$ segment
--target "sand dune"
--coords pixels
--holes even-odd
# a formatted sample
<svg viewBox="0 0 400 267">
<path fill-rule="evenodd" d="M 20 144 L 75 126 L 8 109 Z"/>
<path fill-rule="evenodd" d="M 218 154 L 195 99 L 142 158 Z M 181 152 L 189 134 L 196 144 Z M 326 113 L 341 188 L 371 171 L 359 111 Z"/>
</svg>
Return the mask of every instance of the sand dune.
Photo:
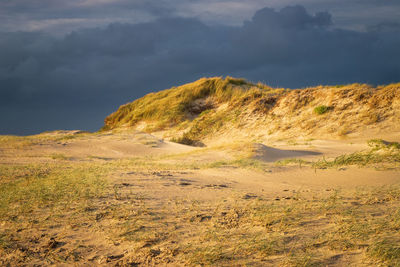
<svg viewBox="0 0 400 267">
<path fill-rule="evenodd" d="M 105 126 L 101 132 L 59 131 L 24 137 L 0 136 L 0 266 L 347 266 L 400 266 L 400 185 L 399 84 L 374 88 L 358 84 L 336 87 L 321 87 L 289 91 L 228 77 L 208 79 L 146 96 L 121 108 L 107 117 Z M 172 107 L 165 112 L 165 105 Z"/>
</svg>

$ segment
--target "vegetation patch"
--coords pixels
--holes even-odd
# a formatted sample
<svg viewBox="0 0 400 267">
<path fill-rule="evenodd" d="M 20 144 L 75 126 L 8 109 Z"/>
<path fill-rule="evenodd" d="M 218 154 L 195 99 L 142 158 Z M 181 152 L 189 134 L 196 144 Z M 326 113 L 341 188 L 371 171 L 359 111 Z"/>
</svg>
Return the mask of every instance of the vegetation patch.
<svg viewBox="0 0 400 267">
<path fill-rule="evenodd" d="M 387 263 L 384 265 L 391 266 L 399 266 L 400 264 L 400 239 L 389 238 L 385 238 L 385 239 L 372 243 L 370 247 L 368 249 L 368 255 L 372 258 L 382 263 Z"/>
<path fill-rule="evenodd" d="M 101 178 L 104 173 L 104 169 L 99 169 L 91 164 L 71 167 L 71 165 L 62 165 L 58 164 L 40 165 L 36 165 L 8 166 L 0 165 L 0 172 L 6 172 L 8 177 L 20 177 L 17 179 L 0 182 L 0 218 L 5 218 L 2 216 L 11 216 L 21 214 L 28 214 L 44 207 L 52 207 L 59 204 L 66 205 L 72 202 L 101 196 L 105 186 L 105 181 Z"/>
<path fill-rule="evenodd" d="M 296 131 L 302 131 L 305 136 L 314 137 L 320 134 L 335 133 L 341 136 L 360 131 L 366 126 L 377 125 L 383 129 L 391 123 L 398 124 L 398 113 L 395 105 L 400 99 L 400 95 L 396 93 L 400 89 L 400 84 L 392 84 L 375 88 L 365 84 L 352 84 L 340 86 L 320 86 L 311 88 L 297 89 L 272 88 L 262 83 L 254 83 L 241 79 L 229 77 L 215 77 L 211 78 L 203 78 L 197 81 L 150 94 L 120 107 L 106 118 L 103 131 L 113 130 L 118 131 L 133 128 L 148 132 L 164 131 L 167 136 L 172 136 L 177 132 L 185 132 L 190 140 L 205 142 L 213 138 L 222 136 L 228 131 L 234 131 L 243 130 L 249 133 L 253 130 L 261 134 L 261 128 L 266 130 L 264 136 L 275 134 L 290 136 Z M 313 116 L 308 116 L 308 110 L 311 104 L 315 115 L 332 114 L 325 119 L 323 127 Z M 177 141 L 181 136 L 174 136 Z M 188 142 L 187 138 L 181 141 Z"/>
<path fill-rule="evenodd" d="M 74 131 L 63 133 L 59 133 L 58 134 L 56 130 L 54 133 L 44 133 L 36 135 L 28 136 L 23 136 L 1 135 L 0 138 L 0 145 L 2 148 L 13 149 L 20 149 L 25 148 L 30 146 L 44 144 L 52 142 L 65 142 L 70 140 L 75 139 L 83 138 L 93 134 L 85 132 L 81 132 L 75 133 Z"/>
<path fill-rule="evenodd" d="M 311 164 L 315 168 L 327 168 L 344 166 L 348 165 L 369 166 L 392 167 L 399 167 L 400 163 L 400 147 L 399 143 L 395 142 L 386 142 L 382 140 L 375 139 L 368 141 L 368 145 L 372 148 L 369 151 L 359 152 L 339 156 L 332 160 L 327 160 L 324 158 Z"/>
<path fill-rule="evenodd" d="M 309 165 L 310 162 L 307 161 L 302 159 L 292 158 L 288 158 L 290 159 L 285 159 L 276 161 L 275 164 L 282 166 L 291 165 L 299 165 L 301 167 L 303 165 Z"/>
<path fill-rule="evenodd" d="M 390 142 L 380 139 L 372 139 L 367 142 L 367 144 L 374 150 L 382 150 L 380 149 L 388 150 L 392 149 L 399 150 L 400 148 L 400 143 L 396 142 Z"/>
<path fill-rule="evenodd" d="M 300 193 L 294 194 L 285 201 L 271 201 L 258 198 L 250 200 L 236 199 L 235 203 L 216 205 L 212 218 L 202 229 L 208 229 L 200 235 L 198 242 L 193 242 L 184 251 L 192 264 L 209 265 L 229 265 L 232 261 L 244 263 L 249 265 L 262 262 L 278 266 L 323 266 L 335 263 L 335 257 L 330 257 L 327 251 L 336 251 L 349 255 L 353 254 L 360 255 L 371 264 L 378 263 L 389 266 L 397 266 L 399 262 L 399 248 L 397 239 L 381 241 L 388 233 L 397 236 L 397 226 L 392 223 L 397 217 L 391 215 L 397 208 L 399 197 L 387 201 L 385 206 L 389 209 L 375 216 L 367 215 L 380 210 L 378 202 L 368 202 L 374 198 L 385 199 L 385 195 L 394 189 L 385 188 L 379 191 L 373 192 L 361 191 L 351 197 L 343 195 L 336 191 L 329 196 L 325 197 L 316 196 L 308 198 Z M 313 227 L 314 231 L 306 231 L 307 226 Z M 366 203 L 363 205 L 354 205 L 350 203 Z"/>
<path fill-rule="evenodd" d="M 327 113 L 330 109 L 331 111 L 332 107 L 323 105 L 321 105 L 314 108 L 314 113 L 319 114 L 317 115 L 321 115 Z"/>
<path fill-rule="evenodd" d="M 292 158 L 276 161 L 275 164 L 280 165 L 289 165 L 310 166 L 316 169 L 336 168 L 344 166 L 356 165 L 362 167 L 373 167 L 384 170 L 388 168 L 400 168 L 400 144 L 396 142 L 389 142 L 379 139 L 368 140 L 368 144 L 371 148 L 370 150 L 341 155 L 332 159 L 327 159 L 324 157 L 316 161 L 308 161 L 302 159 Z"/>
<path fill-rule="evenodd" d="M 237 105 L 248 101 L 255 98 L 265 97 L 272 93 L 283 93 L 282 89 L 273 89 L 260 83 L 254 84 L 243 79 L 238 79 L 230 77 L 223 78 L 219 77 L 208 79 L 204 78 L 192 83 L 155 93 L 149 94 L 140 99 L 122 106 L 115 112 L 106 118 L 103 130 L 109 130 L 123 126 L 135 126 L 139 121 L 156 122 L 158 129 L 176 126 L 188 120 L 192 119 L 193 115 L 197 116 L 201 113 L 209 110 L 216 109 L 214 104 L 231 103 Z"/>
<path fill-rule="evenodd" d="M 172 142 L 173 142 L 186 145 L 193 146 L 202 146 L 200 141 L 195 140 L 191 139 L 188 134 L 184 134 L 183 136 L 176 138 L 175 137 L 170 140 Z"/>
</svg>

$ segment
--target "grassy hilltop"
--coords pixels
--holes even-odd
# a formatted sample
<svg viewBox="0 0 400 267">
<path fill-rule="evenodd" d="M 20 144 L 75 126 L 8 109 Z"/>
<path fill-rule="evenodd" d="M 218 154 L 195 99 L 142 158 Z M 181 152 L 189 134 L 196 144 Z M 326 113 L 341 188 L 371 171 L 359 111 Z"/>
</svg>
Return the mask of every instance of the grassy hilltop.
<svg viewBox="0 0 400 267">
<path fill-rule="evenodd" d="M 103 130 L 107 130 L 133 128 L 143 130 L 149 133 L 163 131 L 164 137 L 188 144 L 196 144 L 196 142 L 208 142 L 216 138 L 263 137 L 323 137 L 335 138 L 350 135 L 370 135 L 371 131 L 375 133 L 380 133 L 394 126 L 398 127 L 400 120 L 400 84 L 393 84 L 375 87 L 365 84 L 355 84 L 336 86 L 320 86 L 311 88 L 290 90 L 272 88 L 260 83 L 254 84 L 243 79 L 227 78 L 218 78 L 204 78 L 194 82 L 155 93 L 151 93 L 130 103 L 123 105 L 115 112 L 106 118 Z"/>
</svg>

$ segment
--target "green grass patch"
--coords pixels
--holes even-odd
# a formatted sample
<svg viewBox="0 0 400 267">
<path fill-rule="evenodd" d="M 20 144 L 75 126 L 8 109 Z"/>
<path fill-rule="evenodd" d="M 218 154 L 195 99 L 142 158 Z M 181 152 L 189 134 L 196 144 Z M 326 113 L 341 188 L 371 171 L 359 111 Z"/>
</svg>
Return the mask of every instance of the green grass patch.
<svg viewBox="0 0 400 267">
<path fill-rule="evenodd" d="M 361 167 L 374 167 L 379 170 L 384 170 L 392 168 L 400 168 L 400 145 L 396 142 L 388 142 L 377 139 L 368 141 L 368 145 L 372 148 L 370 150 L 355 152 L 354 153 L 341 155 L 332 159 L 327 159 L 324 157 L 315 161 L 310 161 L 294 158 L 285 159 L 276 161 L 275 164 L 282 166 L 289 165 L 310 166 L 316 169 L 337 168 L 345 166 L 351 166 L 353 165 Z"/>
<path fill-rule="evenodd" d="M 391 149 L 399 150 L 400 148 L 400 143 L 396 142 L 390 142 L 380 139 L 372 139 L 367 142 L 367 143 L 369 146 L 375 150 L 379 150 L 384 149 L 386 150 Z"/>
<path fill-rule="evenodd" d="M 275 161 L 275 164 L 283 166 L 288 165 L 311 166 L 316 169 L 336 168 L 344 166 L 349 166 L 353 165 L 361 167 L 374 167 L 377 169 L 385 170 L 389 168 L 396 168 L 400 167 L 400 144 L 396 142 L 389 142 L 379 139 L 372 139 L 367 142 L 371 149 L 365 151 L 353 152 L 355 153 L 341 155 L 332 159 L 327 159 L 324 157 L 315 161 L 309 161 L 301 159 L 293 158 Z"/>
<path fill-rule="evenodd" d="M 378 241 L 376 241 L 369 246 L 367 252 L 369 256 L 373 259 L 379 261 L 377 262 L 385 263 L 386 266 L 400 266 L 400 238 L 396 239 L 392 238 L 385 238 L 385 239 Z"/>
<path fill-rule="evenodd" d="M 323 105 L 321 105 L 314 108 L 314 113 L 318 114 L 319 115 L 325 114 L 326 113 L 333 108 L 331 108 L 331 107 Z"/>
<path fill-rule="evenodd" d="M 5 166 L 0 164 L 0 172 L 7 174 L 1 176 L 0 191 L 0 217 L 22 214 L 28 214 L 33 211 L 46 207 L 50 208 L 61 204 L 66 205 L 86 199 L 95 198 L 101 196 L 104 191 L 106 183 L 103 177 L 107 170 L 92 164 L 72 165 L 67 164 L 63 165 L 57 164 Z"/>
<path fill-rule="evenodd" d="M 342 155 L 337 157 L 332 160 L 327 160 L 324 158 L 312 163 L 313 168 L 329 168 L 336 167 L 353 165 L 357 165 L 363 167 L 381 167 L 384 169 L 387 167 L 392 167 L 397 168 L 400 164 L 400 149 L 397 148 L 397 142 L 395 145 L 391 144 L 379 144 L 379 146 L 376 146 L 377 142 L 373 142 L 373 147 L 370 151 L 357 152 L 350 154 Z"/>
<path fill-rule="evenodd" d="M 290 159 L 285 159 L 276 161 L 275 164 L 278 165 L 282 166 L 291 165 L 297 165 L 301 167 L 301 166 L 305 165 L 309 165 L 310 163 L 311 162 L 302 159 L 294 158 L 288 158 Z"/>
</svg>

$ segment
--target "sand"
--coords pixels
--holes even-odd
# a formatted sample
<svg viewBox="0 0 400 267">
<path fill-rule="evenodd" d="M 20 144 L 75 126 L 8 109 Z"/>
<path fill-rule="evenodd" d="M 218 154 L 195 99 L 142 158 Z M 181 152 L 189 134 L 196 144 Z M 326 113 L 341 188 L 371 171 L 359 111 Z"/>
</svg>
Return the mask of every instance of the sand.
<svg viewBox="0 0 400 267">
<path fill-rule="evenodd" d="M 277 165 L 274 161 L 295 158 L 311 161 L 323 158 L 330 158 L 367 149 L 365 139 L 336 140 L 284 141 L 278 141 L 252 144 L 254 154 L 254 158 L 267 164 L 264 170 L 240 167 L 228 164 L 217 167 L 198 167 L 208 163 L 233 160 L 235 156 L 231 149 L 197 148 L 169 142 L 143 132 L 114 134 L 108 133 L 82 135 L 75 138 L 53 139 L 47 138 L 24 147 L 3 147 L 0 151 L 0 164 L 13 166 L 20 164 L 65 164 L 84 163 L 115 164 L 112 171 L 107 177 L 108 188 L 113 188 L 115 193 L 92 202 L 94 212 L 92 221 L 69 214 L 71 220 L 61 219 L 56 223 L 36 227 L 28 222 L 19 231 L 18 243 L 29 251 L 36 250 L 39 256 L 30 256 L 29 265 L 55 264 L 59 266 L 73 264 L 114 266 L 118 263 L 128 265 L 128 257 L 142 260 L 139 265 L 157 265 L 156 259 L 159 252 L 155 250 L 144 256 L 137 252 L 137 246 L 147 248 L 147 244 L 135 245 L 126 241 L 105 237 L 120 232 L 121 226 L 120 221 L 130 214 L 126 206 L 135 203 L 134 210 L 145 202 L 148 212 L 160 210 L 167 212 L 162 222 L 167 225 L 179 222 L 184 218 L 175 217 L 199 202 L 215 207 L 225 202 L 259 198 L 264 200 L 281 201 L 300 197 L 305 199 L 320 196 L 328 196 L 337 191 L 347 192 L 400 184 L 400 173 L 398 169 L 381 171 L 367 167 L 350 166 L 328 169 L 314 169 L 307 166 L 289 165 Z M 3 259 L 3 263 L 21 264 L 28 262 L 26 253 L 20 248 L 8 253 L 8 258 Z M 195 238 L 190 234 L 193 226 L 187 223 L 172 232 L 180 233 L 174 242 L 184 243 Z M 54 258 L 46 260 L 53 238 L 57 242 L 54 246 L 57 255 L 63 255 L 65 263 Z M 211 215 L 207 215 L 210 211 L 205 209 L 204 214 L 200 211 L 192 220 L 208 221 Z M 354 257 L 346 254 L 345 261 L 356 263 L 361 252 L 357 252 Z M 173 265 L 185 265 L 185 262 L 178 257 Z M 109 216 L 111 206 L 119 216 Z M 9 222 L 2 221 L 3 228 L 12 227 Z M 42 216 L 49 216 L 49 210 L 43 210 Z M 343 263 L 343 258 L 332 263 L 339 265 Z M 29 242 L 32 238 L 38 241 L 36 245 Z M 140 165 L 151 161 L 150 167 Z M 167 264 L 165 258 L 157 262 Z M 76 260 L 73 255 L 73 250 L 77 253 Z M 151 226 L 156 221 L 148 221 Z"/>
</svg>

